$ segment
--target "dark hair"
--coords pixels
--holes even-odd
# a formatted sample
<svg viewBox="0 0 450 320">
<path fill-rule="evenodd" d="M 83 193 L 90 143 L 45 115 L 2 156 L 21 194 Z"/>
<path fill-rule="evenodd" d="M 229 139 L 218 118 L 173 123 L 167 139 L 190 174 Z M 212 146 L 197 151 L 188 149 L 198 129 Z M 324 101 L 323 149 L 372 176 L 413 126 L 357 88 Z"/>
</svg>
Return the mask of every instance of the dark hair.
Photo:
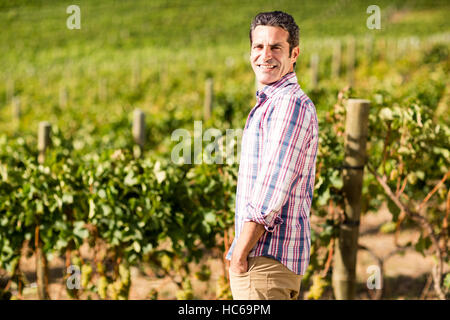
<svg viewBox="0 0 450 320">
<path fill-rule="evenodd" d="M 299 45 L 299 27 L 295 22 L 293 17 L 286 13 L 279 11 L 275 11 L 271 12 L 266 12 L 260 13 L 254 17 L 251 23 L 250 32 L 250 44 L 252 44 L 252 31 L 258 26 L 270 26 L 281 27 L 289 33 L 287 41 L 289 44 L 289 57 L 291 54 L 293 48 Z"/>
</svg>

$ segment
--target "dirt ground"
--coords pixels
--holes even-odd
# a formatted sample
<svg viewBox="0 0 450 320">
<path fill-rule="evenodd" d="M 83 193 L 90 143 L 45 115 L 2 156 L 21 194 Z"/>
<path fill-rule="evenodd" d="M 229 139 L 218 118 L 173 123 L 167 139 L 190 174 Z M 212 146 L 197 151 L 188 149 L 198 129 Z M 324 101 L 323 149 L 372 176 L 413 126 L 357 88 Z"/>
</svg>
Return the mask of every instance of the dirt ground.
<svg viewBox="0 0 450 320">
<path fill-rule="evenodd" d="M 438 299 L 433 290 L 431 278 L 431 271 L 434 264 L 431 256 L 426 257 L 411 248 L 401 253 L 390 254 L 396 251 L 395 240 L 394 233 L 384 233 L 380 231 L 380 227 L 384 224 L 390 222 L 392 218 L 391 214 L 384 204 L 377 213 L 368 213 L 361 217 L 359 244 L 371 250 L 372 254 L 365 250 L 358 250 L 356 274 L 358 283 L 357 294 L 357 299 L 371 299 L 375 297 L 376 293 L 375 289 L 369 290 L 367 286 L 368 279 L 374 272 L 367 268 L 371 266 L 379 266 L 373 254 L 384 260 L 382 283 L 383 287 L 382 292 L 381 299 Z M 402 228 L 397 242 L 401 245 L 410 241 L 415 244 L 421 235 L 419 229 Z M 325 293 L 323 298 L 334 299 L 331 289 Z M 446 266 L 443 272 L 448 272 L 448 266 Z"/>
<path fill-rule="evenodd" d="M 436 299 L 432 286 L 427 283 L 433 264 L 432 257 L 424 257 L 413 250 L 409 250 L 402 254 L 396 254 L 384 260 L 383 292 L 382 299 Z M 391 221 L 391 215 L 384 205 L 377 213 L 369 213 L 361 217 L 359 244 L 368 248 L 377 256 L 381 258 L 385 257 L 395 249 L 394 234 L 386 234 L 379 231 L 380 227 L 385 223 Z M 153 289 L 158 290 L 158 299 L 176 299 L 175 293 L 178 289 L 174 282 L 168 277 L 157 279 L 148 266 L 131 267 L 131 286 L 129 300 L 149 299 L 149 292 Z M 219 277 L 223 275 L 223 266 L 220 258 L 208 258 L 203 261 L 212 269 L 211 279 L 205 283 L 192 277 L 192 285 L 195 299 L 216 299 L 216 284 Z M 375 296 L 376 290 L 368 290 L 366 282 L 373 271 L 368 271 L 368 266 L 377 265 L 375 258 L 365 250 L 359 250 L 357 256 L 357 299 L 370 299 Z M 68 299 L 63 278 L 65 270 L 63 258 L 55 257 L 49 263 L 50 278 L 49 283 L 50 299 Z M 24 288 L 23 299 L 37 299 L 35 268 L 35 260 L 33 256 L 29 258 L 23 257 L 21 261 L 21 265 L 29 284 Z M 416 242 L 420 235 L 418 230 L 407 229 L 400 232 L 399 243 L 404 243 L 408 241 Z M 91 259 L 91 254 L 87 245 L 80 250 L 84 259 Z M 328 287 L 321 299 L 334 299 L 332 289 Z M 192 272 L 198 271 L 198 266 L 192 265 Z M 94 293 L 91 299 L 98 299 Z M 13 286 L 13 294 L 18 292 Z M 87 299 L 87 295 L 81 298 Z"/>
</svg>

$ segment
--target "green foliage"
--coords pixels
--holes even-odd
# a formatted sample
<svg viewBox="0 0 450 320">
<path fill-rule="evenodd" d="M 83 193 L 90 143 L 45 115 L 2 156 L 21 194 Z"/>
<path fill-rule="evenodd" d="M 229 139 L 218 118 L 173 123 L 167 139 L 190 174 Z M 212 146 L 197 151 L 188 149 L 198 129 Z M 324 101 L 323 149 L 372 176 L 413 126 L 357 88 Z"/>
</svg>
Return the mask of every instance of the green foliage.
<svg viewBox="0 0 450 320">
<path fill-rule="evenodd" d="M 176 165 L 170 161 L 171 133 L 178 128 L 192 129 L 193 121 L 201 117 L 205 78 L 213 76 L 215 97 L 212 117 L 204 126 L 218 128 L 222 133 L 228 128 L 242 128 L 254 99 L 254 78 L 248 63 L 247 26 L 257 10 L 272 9 L 273 4 L 233 1 L 226 5 L 197 1 L 189 5 L 176 1 L 169 5 L 158 0 L 151 4 L 140 0 L 132 4 L 82 1 L 83 29 L 77 34 L 60 26 L 66 17 L 63 10 L 40 1 L 30 3 L 22 1 L 0 4 L 1 49 L 4 53 L 0 59 L 2 84 L 0 88 L 0 99 L 11 94 L 21 99 L 22 115 L 19 121 L 11 121 L 12 100 L 2 100 L 0 110 L 0 266 L 13 274 L 25 242 L 34 250 L 35 226 L 39 227 L 46 255 L 64 255 L 68 249 L 76 251 L 87 241 L 92 248 L 99 242 L 104 242 L 107 253 L 95 270 L 86 262 L 72 260 L 81 267 L 83 289 L 104 299 L 127 299 L 130 286 L 129 267 L 144 262 L 154 267 L 157 276 L 181 276 L 179 298 L 192 299 L 193 293 L 188 264 L 199 260 L 210 249 L 224 250 L 221 238 L 233 225 L 238 164 Z M 330 253 L 323 253 L 337 235 L 339 224 L 338 212 L 343 203 L 341 166 L 344 157 L 345 101 L 351 97 L 365 97 L 372 101 L 369 126 L 368 163 L 388 178 L 387 183 L 395 191 L 406 181 L 403 192 L 411 206 L 422 200 L 450 168 L 450 132 L 448 119 L 435 121 L 435 111 L 448 90 L 449 43 L 428 45 L 399 56 L 397 62 L 386 61 L 387 49 L 376 42 L 371 62 L 365 54 L 357 54 L 356 87 L 348 89 L 343 79 L 329 79 L 327 70 L 331 66 L 330 45 L 320 37 L 334 35 L 341 39 L 351 32 L 358 36 L 366 35 L 365 5 L 355 2 L 340 8 L 337 4 L 316 2 L 304 3 L 308 10 L 290 0 L 277 3 L 277 8 L 291 12 L 300 23 L 302 53 L 298 62 L 297 73 L 302 88 L 314 100 L 319 116 L 319 146 L 312 212 L 322 222 L 312 226 L 310 266 L 303 280 L 310 288 L 310 298 L 320 298 L 329 282 L 328 275 L 319 276 Z M 391 16 L 396 9 L 406 8 L 402 22 L 392 22 L 373 39 L 382 41 L 386 35 L 425 35 L 448 26 L 445 4 L 430 4 L 424 1 L 401 3 L 383 0 L 379 5 Z M 387 196 L 372 175 L 365 171 L 363 190 L 363 212 L 376 209 L 386 200 L 394 219 L 382 229 L 392 232 L 400 214 L 399 208 Z M 135 158 L 130 113 L 137 106 L 146 111 L 146 144 L 141 158 Z M 428 203 L 426 217 L 438 232 L 442 231 L 442 204 L 450 187 L 448 179 Z M 38 121 L 46 119 L 52 123 L 52 142 L 43 164 L 38 164 L 35 131 Z M 313 51 L 320 52 L 322 61 L 319 88 L 310 91 L 307 75 L 308 58 Z M 218 278 L 217 299 L 231 298 L 225 278 Z M 429 235 L 423 233 L 414 247 L 424 255 L 430 247 Z M 418 27 L 416 18 L 423 10 L 432 11 L 432 21 L 425 21 Z M 57 100 L 63 86 L 68 92 L 67 107 Z M 205 281 L 211 277 L 210 270 L 202 269 L 195 277 Z M 156 299 L 159 293 L 152 291 L 148 297 Z M 362 22 L 355 29 L 354 19 Z M 122 16 L 119 20 L 110 19 L 116 15 Z"/>
<path fill-rule="evenodd" d="M 186 277 L 183 281 L 182 285 L 182 289 L 177 291 L 176 294 L 177 301 L 178 300 L 191 300 L 194 298 L 192 286 L 190 280 L 187 278 Z"/>
<path fill-rule="evenodd" d="M 443 44 L 436 44 L 438 45 L 434 45 L 431 49 L 424 53 L 423 60 L 424 63 L 430 63 L 435 64 L 439 63 L 443 61 L 447 61 L 448 62 L 450 58 L 450 54 L 448 46 L 447 46 Z"/>
<path fill-rule="evenodd" d="M 229 282 L 227 278 L 223 276 L 220 276 L 217 281 L 216 284 L 216 299 L 221 300 L 232 300 L 231 288 L 230 287 Z"/>
<path fill-rule="evenodd" d="M 315 275 L 313 278 L 313 283 L 309 290 L 306 294 L 306 299 L 312 299 L 316 300 L 320 298 L 323 294 L 324 290 L 330 284 L 319 275 Z"/>
<path fill-rule="evenodd" d="M 195 273 L 195 276 L 198 280 L 203 281 L 207 281 L 210 279 L 211 275 L 211 271 L 209 267 L 205 265 L 202 265 L 201 270 Z"/>
<path fill-rule="evenodd" d="M 448 273 L 445 275 L 444 282 L 444 286 L 448 291 L 450 288 L 450 273 Z"/>
</svg>

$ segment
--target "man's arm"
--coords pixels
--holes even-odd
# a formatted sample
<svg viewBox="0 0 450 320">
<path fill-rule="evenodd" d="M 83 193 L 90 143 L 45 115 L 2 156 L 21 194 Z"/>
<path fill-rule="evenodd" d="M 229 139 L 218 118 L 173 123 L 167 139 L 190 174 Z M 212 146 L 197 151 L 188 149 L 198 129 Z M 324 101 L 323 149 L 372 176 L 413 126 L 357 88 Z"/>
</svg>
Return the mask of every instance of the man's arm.
<svg viewBox="0 0 450 320">
<path fill-rule="evenodd" d="M 233 272 L 238 273 L 242 273 L 247 272 L 248 268 L 248 264 L 247 259 L 248 255 L 251 250 L 256 244 L 260 237 L 264 234 L 265 230 L 264 226 L 260 224 L 253 222 L 249 221 L 244 223 L 243 228 L 235 246 L 232 256 L 230 264 L 230 268 Z"/>
</svg>

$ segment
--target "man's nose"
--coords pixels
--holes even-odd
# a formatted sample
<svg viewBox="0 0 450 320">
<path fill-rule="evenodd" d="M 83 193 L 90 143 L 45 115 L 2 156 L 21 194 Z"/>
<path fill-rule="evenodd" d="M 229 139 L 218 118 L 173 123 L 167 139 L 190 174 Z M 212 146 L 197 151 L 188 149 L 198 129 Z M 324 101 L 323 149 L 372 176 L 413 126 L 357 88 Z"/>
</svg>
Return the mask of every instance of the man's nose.
<svg viewBox="0 0 450 320">
<path fill-rule="evenodd" d="M 271 48 L 268 46 L 266 46 L 263 48 L 262 57 L 264 60 L 265 61 L 271 59 L 272 55 L 271 54 Z"/>
</svg>

